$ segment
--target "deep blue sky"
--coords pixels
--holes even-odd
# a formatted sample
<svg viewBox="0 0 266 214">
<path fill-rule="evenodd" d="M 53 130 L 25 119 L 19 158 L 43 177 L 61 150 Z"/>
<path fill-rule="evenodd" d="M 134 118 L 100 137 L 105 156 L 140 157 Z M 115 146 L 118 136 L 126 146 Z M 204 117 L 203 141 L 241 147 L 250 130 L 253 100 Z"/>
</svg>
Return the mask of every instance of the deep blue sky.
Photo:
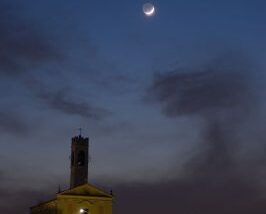
<svg viewBox="0 0 266 214">
<path fill-rule="evenodd" d="M 156 14 L 152 17 L 145 17 L 142 11 L 143 0 L 87 1 L 54 0 L 38 1 L 0 0 L 0 162 L 0 189 L 3 194 L 8 190 L 8 195 L 5 202 L 0 202 L 0 212 L 15 213 L 7 204 L 23 192 L 28 196 L 17 205 L 27 212 L 26 207 L 56 190 L 58 184 L 68 188 L 70 143 L 71 137 L 78 134 L 78 128 L 83 127 L 83 134 L 91 138 L 90 151 L 91 156 L 90 179 L 95 183 L 116 189 L 123 196 L 117 212 L 124 212 L 124 207 L 132 206 L 129 202 L 139 189 L 148 198 L 153 194 L 163 194 L 165 190 L 174 190 L 173 199 L 182 201 L 204 211 L 204 201 L 199 202 L 199 197 L 210 201 L 211 212 L 230 197 L 224 193 L 224 188 L 232 189 L 232 195 L 242 192 L 245 197 L 239 199 L 234 208 L 229 204 L 222 213 L 251 213 L 262 213 L 261 197 L 265 191 L 265 110 L 266 24 L 266 1 L 228 1 L 164 0 L 150 1 L 156 6 Z M 195 213 L 185 207 L 177 208 L 162 202 L 172 212 Z M 135 208 L 159 213 L 159 207 L 152 211 L 152 203 Z M 129 190 L 128 185 L 137 184 L 141 185 Z M 186 199 L 184 192 L 195 197 Z M 241 206 L 247 201 L 251 202 L 248 207 Z M 209 189 L 201 195 L 196 191 Z M 211 186 L 203 186 L 214 181 Z"/>
</svg>

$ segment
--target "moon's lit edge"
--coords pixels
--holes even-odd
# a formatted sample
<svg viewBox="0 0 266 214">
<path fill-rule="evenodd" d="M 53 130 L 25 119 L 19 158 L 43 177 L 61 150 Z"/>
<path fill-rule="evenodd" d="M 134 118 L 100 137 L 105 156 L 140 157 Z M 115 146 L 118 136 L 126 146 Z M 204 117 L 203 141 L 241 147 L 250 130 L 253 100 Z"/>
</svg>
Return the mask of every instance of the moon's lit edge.
<svg viewBox="0 0 266 214">
<path fill-rule="evenodd" d="M 155 11 L 155 7 L 153 5 L 152 8 L 150 11 L 146 12 L 144 10 L 145 15 L 150 16 L 152 16 L 153 15 Z"/>
</svg>

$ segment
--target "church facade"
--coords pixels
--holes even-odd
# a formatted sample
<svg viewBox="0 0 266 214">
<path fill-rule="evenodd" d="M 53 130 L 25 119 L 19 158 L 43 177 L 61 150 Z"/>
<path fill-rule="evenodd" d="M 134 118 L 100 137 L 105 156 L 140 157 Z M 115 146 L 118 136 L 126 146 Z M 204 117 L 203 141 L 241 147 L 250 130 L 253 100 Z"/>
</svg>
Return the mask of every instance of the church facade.
<svg viewBox="0 0 266 214">
<path fill-rule="evenodd" d="M 88 183 L 88 179 L 89 147 L 89 138 L 83 138 L 80 134 L 79 136 L 72 138 L 71 151 L 71 158 L 70 189 L 57 193 L 54 199 L 44 202 L 30 208 L 32 214 L 78 214 L 82 213 L 87 214 L 112 214 L 113 195 Z"/>
</svg>

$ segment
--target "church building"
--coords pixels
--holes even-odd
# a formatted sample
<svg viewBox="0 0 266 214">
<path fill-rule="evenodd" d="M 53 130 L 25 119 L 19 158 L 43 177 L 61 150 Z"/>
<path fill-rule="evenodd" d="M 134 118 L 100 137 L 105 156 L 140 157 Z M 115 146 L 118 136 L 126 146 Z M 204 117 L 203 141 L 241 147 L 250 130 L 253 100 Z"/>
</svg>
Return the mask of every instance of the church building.
<svg viewBox="0 0 266 214">
<path fill-rule="evenodd" d="M 32 214 L 78 214 L 82 213 L 87 214 L 112 214 L 113 195 L 88 183 L 89 144 L 89 138 L 84 138 L 80 135 L 72 138 L 71 151 L 71 162 L 70 185 L 70 189 L 57 193 L 54 199 L 44 202 L 30 208 Z"/>
</svg>

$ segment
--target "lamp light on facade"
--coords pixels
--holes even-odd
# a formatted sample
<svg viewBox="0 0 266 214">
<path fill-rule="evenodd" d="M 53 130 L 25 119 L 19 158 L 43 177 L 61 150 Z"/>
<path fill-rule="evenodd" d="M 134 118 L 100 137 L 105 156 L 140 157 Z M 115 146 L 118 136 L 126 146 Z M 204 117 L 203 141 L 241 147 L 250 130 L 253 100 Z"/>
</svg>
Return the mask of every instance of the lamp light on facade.
<svg viewBox="0 0 266 214">
<path fill-rule="evenodd" d="M 81 208 L 80 211 L 80 213 L 88 214 L 88 209 Z"/>
</svg>

